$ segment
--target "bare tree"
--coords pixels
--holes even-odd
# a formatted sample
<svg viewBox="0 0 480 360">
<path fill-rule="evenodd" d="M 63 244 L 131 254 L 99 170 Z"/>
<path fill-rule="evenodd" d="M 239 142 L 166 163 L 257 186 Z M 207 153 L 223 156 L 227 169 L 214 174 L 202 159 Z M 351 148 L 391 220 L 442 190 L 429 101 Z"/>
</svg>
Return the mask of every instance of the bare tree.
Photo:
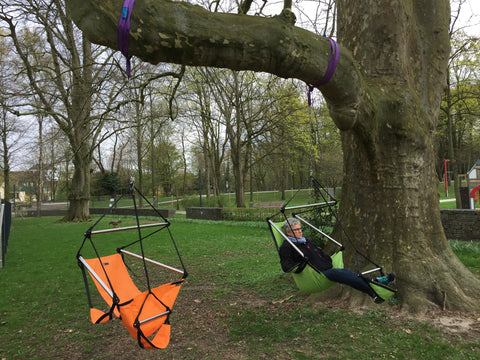
<svg viewBox="0 0 480 360">
<path fill-rule="evenodd" d="M 11 200 L 11 194 L 10 175 L 12 163 L 12 156 L 22 150 L 25 145 L 27 123 L 21 121 L 15 110 L 17 104 L 21 102 L 21 94 L 25 93 L 21 82 L 16 80 L 17 72 L 18 60 L 11 51 L 11 44 L 8 39 L 1 37 L 0 46 L 0 129 L 1 147 L 0 152 L 2 156 L 1 167 L 3 171 L 4 193 L 0 195 L 7 200 Z"/>
<path fill-rule="evenodd" d="M 54 120 L 65 135 L 70 144 L 74 168 L 69 189 L 69 197 L 70 207 L 65 219 L 71 221 L 83 221 L 89 219 L 90 176 L 93 151 L 104 138 L 109 135 L 102 132 L 103 125 L 109 118 L 109 114 L 116 109 L 113 105 L 121 91 L 109 74 L 116 65 L 111 63 L 112 52 L 100 47 L 92 47 L 91 43 L 79 33 L 73 24 L 68 10 L 61 1 L 55 0 L 48 4 L 41 1 L 14 1 L 1 5 L 0 19 L 4 32 L 8 34 L 21 61 L 25 76 L 31 89 L 30 105 L 39 114 L 46 114 Z M 104 62 L 97 66 L 94 59 L 100 56 Z M 120 77 L 116 81 L 124 82 Z"/>
<path fill-rule="evenodd" d="M 441 151 L 442 157 L 437 160 L 437 167 L 442 170 L 438 171 L 443 175 L 443 167 L 445 159 L 449 161 L 448 166 L 451 170 L 451 176 L 443 180 L 448 183 L 450 179 L 454 179 L 454 188 L 457 208 L 462 208 L 459 174 L 467 172 L 466 166 L 470 166 L 477 160 L 477 155 L 466 165 L 462 155 L 465 151 L 464 146 L 469 134 L 476 126 L 480 112 L 478 101 L 479 93 L 478 84 L 479 80 L 476 69 L 478 68 L 480 59 L 478 53 L 480 42 L 477 37 L 467 35 L 464 31 L 454 28 L 464 1 L 460 1 L 450 28 L 452 47 L 449 61 L 447 81 L 447 85 L 443 99 L 442 114 L 447 126 L 442 130 L 442 117 L 438 128 L 445 134 L 446 146 L 446 151 Z"/>
<path fill-rule="evenodd" d="M 214 191 L 214 195 L 218 196 L 220 191 L 221 173 L 221 165 L 226 153 L 227 139 L 225 135 L 225 129 L 219 118 L 220 114 L 216 105 L 215 107 L 215 97 L 207 83 L 214 80 L 210 78 L 207 70 L 199 68 L 190 70 L 187 77 L 187 87 L 184 102 L 188 105 L 183 116 L 187 118 L 187 122 L 191 124 L 197 135 L 198 142 L 203 152 L 205 159 L 207 178 L 206 182 L 212 186 Z M 211 193 L 207 191 L 207 196 Z"/>
</svg>

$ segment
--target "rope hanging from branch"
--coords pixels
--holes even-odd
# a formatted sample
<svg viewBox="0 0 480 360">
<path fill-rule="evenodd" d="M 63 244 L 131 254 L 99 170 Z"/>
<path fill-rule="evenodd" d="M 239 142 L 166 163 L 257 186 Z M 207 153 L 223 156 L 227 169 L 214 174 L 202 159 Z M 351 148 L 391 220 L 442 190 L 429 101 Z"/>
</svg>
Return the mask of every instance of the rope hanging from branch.
<svg viewBox="0 0 480 360">
<path fill-rule="evenodd" d="M 339 57 L 339 46 L 332 38 L 328 38 L 330 42 L 332 51 L 330 57 L 328 66 L 323 78 L 318 82 L 314 85 L 308 84 L 308 105 L 311 106 L 311 94 L 314 89 L 319 87 L 325 84 L 330 80 L 334 73 L 336 69 L 338 63 Z"/>
<path fill-rule="evenodd" d="M 121 14 L 118 25 L 117 40 L 119 49 L 126 58 L 126 73 L 129 78 L 131 74 L 131 55 L 128 54 L 129 45 L 129 41 L 130 21 L 132 11 L 135 0 L 124 0 Z"/>
</svg>

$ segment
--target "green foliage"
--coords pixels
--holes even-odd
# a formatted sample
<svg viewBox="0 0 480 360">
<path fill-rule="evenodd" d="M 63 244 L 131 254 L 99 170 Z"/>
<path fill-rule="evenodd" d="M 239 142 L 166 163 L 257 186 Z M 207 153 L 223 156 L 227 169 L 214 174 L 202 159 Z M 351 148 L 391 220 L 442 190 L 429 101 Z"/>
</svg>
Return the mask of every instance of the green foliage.
<svg viewBox="0 0 480 360">
<path fill-rule="evenodd" d="M 479 124 L 480 104 L 478 100 L 480 95 L 479 84 L 480 79 L 477 70 L 480 63 L 479 41 L 477 37 L 467 35 L 464 31 L 457 31 L 452 34 L 451 44 L 452 48 L 449 65 L 448 87 L 443 98 L 437 131 L 437 169 L 440 179 L 443 173 L 443 159 L 454 161 L 460 175 L 465 173 L 472 167 L 472 162 L 480 157 L 480 134 L 478 130 Z M 455 159 L 450 158 L 455 155 Z"/>
<path fill-rule="evenodd" d="M 453 241 L 449 241 L 451 247 L 460 260 L 474 273 L 480 273 L 480 242 L 466 241 L 455 241 L 451 240 Z"/>
<path fill-rule="evenodd" d="M 92 195 L 108 194 L 112 196 L 119 190 L 120 186 L 120 180 L 116 172 L 104 172 L 106 173 L 101 173 L 96 176 L 96 185 L 92 191 Z"/>
<path fill-rule="evenodd" d="M 201 206 L 204 207 L 222 207 L 225 201 L 227 201 L 225 195 L 221 196 L 218 196 L 202 197 L 201 202 Z M 186 208 L 191 207 L 200 207 L 200 197 L 198 196 L 188 196 L 182 199 L 182 207 L 186 209 Z"/>
</svg>

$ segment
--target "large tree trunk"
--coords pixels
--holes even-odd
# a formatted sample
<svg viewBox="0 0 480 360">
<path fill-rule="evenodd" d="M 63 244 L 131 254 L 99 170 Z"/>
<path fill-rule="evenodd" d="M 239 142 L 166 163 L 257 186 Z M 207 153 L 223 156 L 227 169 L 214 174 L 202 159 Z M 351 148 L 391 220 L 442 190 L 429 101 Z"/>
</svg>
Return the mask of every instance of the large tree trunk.
<svg viewBox="0 0 480 360">
<path fill-rule="evenodd" d="M 80 66 L 79 59 L 73 59 L 73 63 L 77 62 L 74 72 L 73 81 L 71 88 L 71 102 L 67 111 L 72 124 L 72 128 L 64 131 L 69 136 L 69 140 L 73 150 L 73 158 L 74 170 L 69 197 L 69 210 L 63 220 L 83 222 L 90 219 L 89 207 L 90 193 L 90 175 L 93 152 L 93 147 L 90 145 L 96 140 L 91 138 L 91 109 L 93 89 L 92 74 L 92 66 L 93 62 L 91 50 L 91 43 L 84 37 L 82 36 L 83 66 Z M 59 126 L 65 126 L 60 121 Z"/>
<path fill-rule="evenodd" d="M 470 310 L 479 309 L 479 281 L 455 257 L 444 235 L 440 217 L 438 183 L 434 168 L 435 160 L 433 142 L 443 88 L 445 83 L 449 51 L 448 22 L 450 12 L 448 0 L 388 2 L 343 0 L 338 2 L 339 14 L 339 42 L 353 51 L 355 58 L 365 71 L 368 85 L 358 109 L 358 119 L 353 129 L 342 133 L 346 177 L 342 191 L 341 214 L 347 230 L 375 260 L 396 272 L 400 298 L 404 308 L 419 311 L 445 306 L 449 308 Z M 387 15 L 395 13 L 395 19 Z"/>
<path fill-rule="evenodd" d="M 86 144 L 82 144 L 74 154 L 73 160 L 74 170 L 69 198 L 70 205 L 67 214 L 64 218 L 65 221 L 75 221 L 82 222 L 90 219 L 89 207 L 90 191 L 90 181 L 91 155 L 89 151 L 89 146 Z"/>
<path fill-rule="evenodd" d="M 338 0 L 340 60 L 333 77 L 321 90 L 328 104 L 331 116 L 342 133 L 346 175 L 342 195 L 341 217 L 344 226 L 355 241 L 361 242 L 362 248 L 388 271 L 393 270 L 397 272 L 400 302 L 405 310 L 416 312 L 444 306 L 448 309 L 478 311 L 480 307 L 480 281 L 464 267 L 452 252 L 444 235 L 439 212 L 438 181 L 435 174 L 433 140 L 446 73 L 449 48 L 449 0 L 406 0 L 400 1 Z M 265 71 L 285 78 L 293 77 L 315 85 L 322 77 L 329 62 L 331 47 L 327 39 L 292 26 L 288 10 L 278 17 L 268 19 L 230 14 L 213 14 L 199 7 L 180 2 L 138 0 L 133 10 L 129 53 L 151 62 L 164 61 L 192 65 L 227 67 L 233 70 Z M 117 48 L 117 26 L 122 0 L 67 0 L 79 27 L 95 42 Z M 346 255 L 347 265 L 352 266 L 353 253 Z M 351 301 L 358 302 L 366 298 L 360 294 Z"/>
</svg>

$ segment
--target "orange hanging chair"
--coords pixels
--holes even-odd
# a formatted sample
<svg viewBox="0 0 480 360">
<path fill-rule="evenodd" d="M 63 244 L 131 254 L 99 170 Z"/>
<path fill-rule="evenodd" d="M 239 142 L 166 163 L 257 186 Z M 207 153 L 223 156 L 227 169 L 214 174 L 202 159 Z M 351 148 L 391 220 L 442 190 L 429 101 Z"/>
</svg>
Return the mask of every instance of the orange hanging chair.
<svg viewBox="0 0 480 360">
<path fill-rule="evenodd" d="M 154 349 L 167 347 L 170 339 L 170 326 L 169 317 L 172 312 L 172 308 L 187 274 L 175 243 L 169 229 L 168 230 L 183 269 L 176 268 L 145 257 L 143 245 L 143 240 L 157 232 L 168 227 L 170 223 L 157 211 L 163 222 L 152 224 L 140 225 L 137 212 L 134 192 L 139 192 L 131 182 L 131 188 L 132 198 L 134 203 L 137 225 L 127 227 L 93 231 L 94 227 L 103 219 L 104 215 L 85 233 L 84 240 L 77 254 L 77 260 L 83 274 L 90 310 L 91 321 L 96 324 L 103 323 L 113 319 L 113 315 L 119 318 L 132 336 L 137 340 L 140 347 Z M 92 235 L 137 229 L 139 239 L 117 250 L 116 254 L 100 256 L 95 244 L 92 240 Z M 180 275 L 180 280 L 171 281 L 156 287 L 151 287 L 147 263 L 172 271 Z M 133 281 L 125 261 L 126 255 L 142 261 L 147 287 L 146 291 L 140 291 Z M 89 274 L 99 293 L 110 309 L 105 311 L 94 307 L 91 299 L 87 273 Z M 86 259 L 82 256 L 81 252 L 86 243 L 90 244 L 97 256 Z M 141 255 L 124 249 L 133 244 L 140 245 Z M 143 228 L 158 228 L 146 235 L 142 233 Z M 154 208 L 142 194 L 145 200 Z"/>
</svg>

